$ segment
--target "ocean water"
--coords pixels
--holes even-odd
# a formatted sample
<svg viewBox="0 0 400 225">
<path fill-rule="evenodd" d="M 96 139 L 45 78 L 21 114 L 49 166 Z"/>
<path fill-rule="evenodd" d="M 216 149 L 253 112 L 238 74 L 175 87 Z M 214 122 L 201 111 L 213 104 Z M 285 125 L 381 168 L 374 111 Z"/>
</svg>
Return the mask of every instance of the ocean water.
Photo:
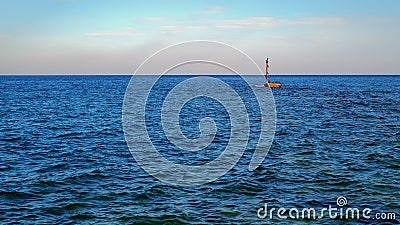
<svg viewBox="0 0 400 225">
<path fill-rule="evenodd" d="M 133 158 L 125 141 L 122 125 L 122 108 L 125 91 L 131 76 L 0 76 L 0 224 L 182 224 L 267 224 L 273 222 L 284 224 L 392 224 L 400 221 L 400 76 L 273 76 L 271 80 L 280 80 L 285 88 L 273 90 L 277 114 L 275 138 L 268 154 L 262 165 L 253 172 L 247 170 L 252 151 L 248 149 L 235 167 L 222 177 L 211 183 L 192 187 L 184 187 L 165 184 L 146 173 Z M 348 207 L 371 208 L 373 213 L 396 212 L 396 219 L 383 221 L 333 219 L 325 217 L 319 220 L 270 218 L 260 219 L 257 215 L 258 210 L 267 204 L 269 208 L 314 208 L 318 210 L 330 205 L 337 207 L 337 199 L 340 195 L 346 198 Z M 189 109 L 183 109 L 183 132 L 187 135 L 198 136 L 198 131 L 191 127 L 191 121 L 199 121 L 198 114 Z M 214 103 L 216 109 L 199 115 L 220 118 L 229 116 Z M 175 85 L 186 76 L 172 76 L 163 80 L 164 86 Z M 170 159 L 182 164 L 199 163 L 204 161 L 189 158 L 179 159 L 172 155 Z M 224 130 L 229 129 L 229 123 L 216 138 L 222 146 L 226 145 Z M 234 77 L 218 77 L 233 85 L 241 83 Z M 263 77 L 253 76 L 250 85 L 262 84 Z M 161 135 L 151 141 L 166 141 Z M 208 155 L 204 159 L 211 160 L 216 155 Z M 250 139 L 258 138 L 251 132 Z"/>
</svg>

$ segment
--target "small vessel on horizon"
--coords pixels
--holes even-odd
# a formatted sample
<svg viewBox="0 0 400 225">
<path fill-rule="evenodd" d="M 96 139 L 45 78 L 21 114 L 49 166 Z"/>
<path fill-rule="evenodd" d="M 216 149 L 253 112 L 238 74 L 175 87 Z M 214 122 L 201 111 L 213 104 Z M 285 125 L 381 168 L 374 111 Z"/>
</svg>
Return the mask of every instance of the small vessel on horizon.
<svg viewBox="0 0 400 225">
<path fill-rule="evenodd" d="M 276 88 L 282 88 L 282 84 L 279 82 L 269 82 L 268 78 L 269 72 L 269 58 L 267 58 L 266 61 L 266 74 L 265 72 L 266 83 L 264 85 L 265 87 Z"/>
</svg>

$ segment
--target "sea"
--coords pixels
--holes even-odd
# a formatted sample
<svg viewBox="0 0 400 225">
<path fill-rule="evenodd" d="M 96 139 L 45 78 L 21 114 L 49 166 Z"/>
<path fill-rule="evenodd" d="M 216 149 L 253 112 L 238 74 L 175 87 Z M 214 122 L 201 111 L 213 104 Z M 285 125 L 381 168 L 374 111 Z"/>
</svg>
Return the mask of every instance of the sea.
<svg viewBox="0 0 400 225">
<path fill-rule="evenodd" d="M 27 76 L 0 76 L 0 224 L 272 224 L 400 224 L 400 76 L 376 75 L 293 75 L 271 76 L 271 80 L 283 83 L 283 88 L 272 90 L 276 112 L 276 125 L 274 138 L 268 153 L 261 165 L 253 171 L 248 170 L 249 160 L 255 148 L 251 147 L 246 148 L 242 158 L 227 173 L 211 182 L 193 186 L 185 186 L 167 183 L 149 174 L 133 157 L 125 139 L 122 115 L 124 98 L 131 76 L 120 75 L 65 76 L 59 75 Z M 199 113 L 183 109 L 185 135 L 198 134 Z M 207 98 L 197 103 L 206 117 L 230 119 L 225 110 L 207 110 L 207 106 L 217 107 L 221 105 L 203 103 Z M 244 100 L 249 96 L 242 92 L 249 90 L 237 88 L 244 82 L 237 76 L 212 76 L 231 85 Z M 170 88 L 191 76 L 171 75 L 162 79 L 162 87 Z M 225 145 L 230 132 L 216 129 L 223 134 L 216 137 L 212 147 L 219 152 Z M 180 159 L 184 154 L 163 155 L 176 163 L 201 164 L 205 160 Z M 316 210 L 317 218 L 301 218 L 303 208 Z M 256 86 L 264 83 L 263 76 L 250 76 L 249 86 Z M 346 218 L 345 210 L 359 208 L 360 218 Z M 154 135 L 150 141 L 163 143 L 167 140 L 161 131 L 159 136 Z M 155 89 L 149 99 L 156 98 L 167 93 Z M 257 132 L 250 132 L 248 142 L 260 137 Z M 164 147 L 163 152 L 173 151 Z M 146 75 L 139 79 L 147 80 Z"/>
</svg>

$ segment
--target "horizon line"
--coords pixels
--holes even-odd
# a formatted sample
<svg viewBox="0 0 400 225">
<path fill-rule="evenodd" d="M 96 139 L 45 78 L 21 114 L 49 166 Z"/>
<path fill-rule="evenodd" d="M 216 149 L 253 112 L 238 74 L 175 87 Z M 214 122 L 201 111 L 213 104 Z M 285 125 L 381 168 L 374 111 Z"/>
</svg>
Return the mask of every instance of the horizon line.
<svg viewBox="0 0 400 225">
<path fill-rule="evenodd" d="M 40 73 L 28 74 L 12 73 L 7 74 L 0 74 L 0 76 L 133 76 L 134 74 L 124 73 L 81 73 L 83 74 L 75 73 Z M 293 73 L 283 73 L 281 74 L 268 74 L 271 76 L 297 76 L 295 75 L 302 76 L 344 76 L 396 76 L 400 75 L 400 73 L 394 74 L 396 73 L 375 73 L 371 74 L 357 73 L 322 73 L 318 74 L 314 73 L 303 73 L 299 74 Z M 227 76 L 236 74 L 194 74 L 188 73 L 186 74 L 164 74 L 167 75 L 179 76 L 192 75 L 199 75 L 199 76 L 203 75 L 205 76 L 210 75 Z M 240 76 L 255 76 L 264 75 L 266 74 L 243 74 Z M 137 74 L 135 75 L 142 76 L 154 76 L 160 74 Z"/>
</svg>

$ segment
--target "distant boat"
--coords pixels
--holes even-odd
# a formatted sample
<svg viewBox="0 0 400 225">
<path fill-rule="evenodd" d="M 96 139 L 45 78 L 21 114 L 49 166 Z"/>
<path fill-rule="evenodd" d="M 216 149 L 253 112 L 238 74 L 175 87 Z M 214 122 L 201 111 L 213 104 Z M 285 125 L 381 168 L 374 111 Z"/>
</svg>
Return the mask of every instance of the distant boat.
<svg viewBox="0 0 400 225">
<path fill-rule="evenodd" d="M 266 75 L 265 73 L 266 83 L 264 85 L 265 87 L 269 86 L 267 87 L 274 88 L 282 88 L 282 84 L 279 82 L 269 82 L 268 77 L 269 73 L 268 69 L 269 71 L 269 58 L 267 58 L 266 61 Z"/>
</svg>

